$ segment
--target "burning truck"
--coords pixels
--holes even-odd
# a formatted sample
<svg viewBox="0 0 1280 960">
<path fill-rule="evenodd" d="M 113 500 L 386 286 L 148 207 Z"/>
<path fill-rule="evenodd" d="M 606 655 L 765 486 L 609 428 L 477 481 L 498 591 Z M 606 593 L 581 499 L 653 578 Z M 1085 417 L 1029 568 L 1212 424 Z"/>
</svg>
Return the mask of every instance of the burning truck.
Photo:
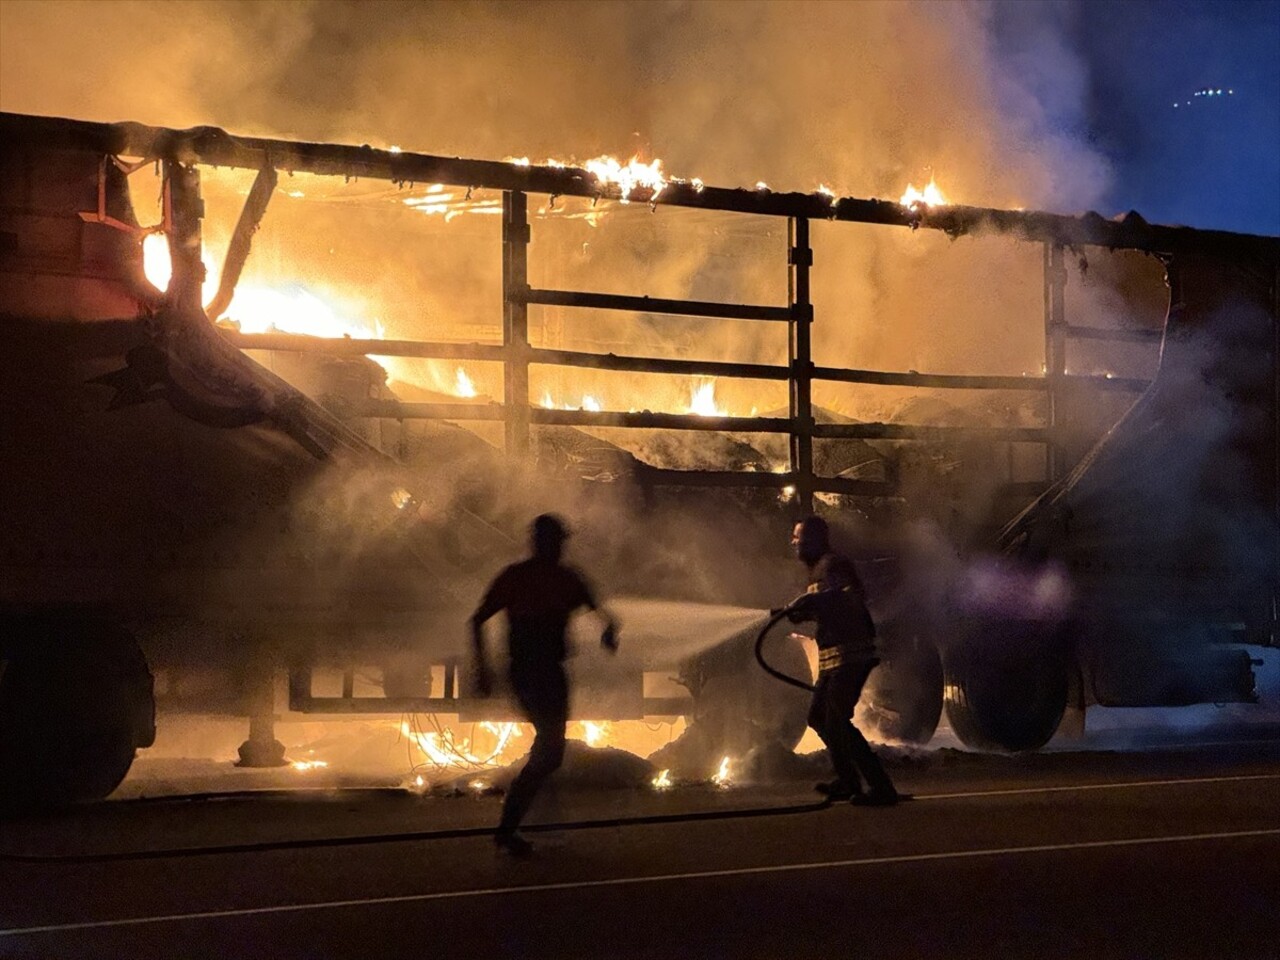
<svg viewBox="0 0 1280 960">
<path fill-rule="evenodd" d="M 886 651 L 868 700 L 884 736 L 927 742 L 943 710 L 964 742 L 987 749 L 1034 749 L 1051 737 L 1069 707 L 1251 701 L 1255 692 L 1247 643 L 1278 644 L 1278 627 L 1277 292 L 1280 240 L 1148 224 L 949 205 L 935 192 L 889 200 L 718 188 L 665 175 L 658 164 L 472 161 L 387 149 L 238 137 L 214 128 L 179 130 L 0 114 L 0 313 L 5 545 L 0 560 L 0 759 L 6 804 L 46 805 L 107 795 L 154 736 L 156 707 L 248 717 L 245 764 L 281 762 L 272 727 L 282 693 L 290 710 L 326 716 L 436 712 L 499 720 L 504 707 L 470 698 L 459 666 L 460 628 L 486 575 L 516 552 L 532 489 L 573 492 L 576 513 L 627 519 L 633 534 L 585 545 L 629 593 L 687 600 L 676 617 L 659 601 L 620 601 L 630 654 L 583 686 L 575 712 L 592 720 L 687 715 L 691 738 L 796 744 L 804 728 L 803 697 L 768 687 L 749 661 L 758 608 L 777 604 L 785 525 L 818 504 L 885 554 L 867 559 Z M 816 363 L 812 230 L 853 230 L 852 223 L 994 241 L 1042 251 L 1044 368 L 1037 374 L 971 375 L 870 370 Z M 753 226 L 787 282 L 783 304 L 731 302 L 722 271 L 683 277 L 672 297 L 571 289 L 604 218 L 630 219 L 646 244 L 667 244 L 656 225 L 669 208 Z M 339 244 L 314 244 L 276 272 L 305 278 L 360 266 L 355 285 L 448 335 L 434 341 L 391 335 L 366 312 L 341 313 L 305 290 L 251 281 L 271 213 L 305 236 L 309 221 L 290 212 L 318 199 L 346 217 Z M 429 270 L 378 217 L 492 222 L 497 230 L 437 241 L 431 255 L 471 284 L 482 246 L 501 274 L 492 298 L 464 296 L 446 325 L 426 295 L 383 282 L 390 260 Z M 1068 320 L 1067 275 L 1091 269 L 1125 293 L 1132 262 L 1156 257 L 1161 277 L 1133 299 L 1168 298 L 1147 327 Z M 723 324 L 743 321 L 785 332 L 782 362 L 690 359 Z M 1155 380 L 1070 371 L 1069 345 L 1160 348 Z M 880 420 L 823 410 L 814 389 L 899 388 L 914 397 Z M 677 357 L 615 354 L 616 342 L 648 354 L 675 342 L 672 323 L 704 324 Z M 234 200 L 219 266 L 209 256 L 213 200 Z M 802 678 L 811 667 L 795 639 L 774 638 L 769 656 Z M 151 176 L 160 199 L 154 223 L 142 223 L 139 181 Z M 583 386 L 603 374 L 629 378 L 627 398 Z M 946 551 L 906 549 L 925 521 Z M 654 533 L 673 514 L 707 535 Z M 539 248 L 534 236 L 560 224 L 581 232 Z M 949 391 L 1003 399 L 961 406 L 939 399 Z M 591 315 L 590 335 L 575 334 L 567 315 Z M 652 388 L 653 377 L 682 378 L 678 390 Z M 717 244 L 750 233 L 716 226 Z M 550 264 L 531 283 L 531 252 Z M 983 510 L 961 514 L 978 486 Z"/>
</svg>

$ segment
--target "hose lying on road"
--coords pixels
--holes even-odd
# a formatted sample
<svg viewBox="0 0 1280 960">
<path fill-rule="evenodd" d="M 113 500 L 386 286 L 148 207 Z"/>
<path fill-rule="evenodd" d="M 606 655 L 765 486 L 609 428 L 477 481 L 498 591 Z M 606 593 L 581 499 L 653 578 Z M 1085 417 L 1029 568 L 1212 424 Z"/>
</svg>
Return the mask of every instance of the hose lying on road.
<svg viewBox="0 0 1280 960">
<path fill-rule="evenodd" d="M 250 843 L 74 855 L 19 854 L 0 851 L 0 862 L 29 863 L 95 863 L 234 854 L 285 850 L 364 845 L 493 836 L 494 828 L 476 827 L 444 830 L 274 841 Z M 639 825 L 649 825 L 790 815 L 818 812 L 832 806 L 832 800 L 825 799 L 816 803 L 719 811 L 708 811 L 524 825 L 523 832 L 546 832 Z"/>
</svg>

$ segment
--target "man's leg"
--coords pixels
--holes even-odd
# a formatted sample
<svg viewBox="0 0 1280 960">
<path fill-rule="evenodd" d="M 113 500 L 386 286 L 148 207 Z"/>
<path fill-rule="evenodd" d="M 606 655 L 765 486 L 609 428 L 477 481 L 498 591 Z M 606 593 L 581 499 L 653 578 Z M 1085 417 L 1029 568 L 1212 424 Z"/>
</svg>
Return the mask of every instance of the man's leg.
<svg viewBox="0 0 1280 960">
<path fill-rule="evenodd" d="M 808 723 L 825 745 L 837 779 L 835 783 L 818 785 L 819 791 L 840 799 L 861 791 L 861 784 L 853 756 L 852 745 L 847 723 L 841 722 L 838 706 L 833 702 L 838 698 L 835 686 L 836 672 L 821 673 L 817 681 L 808 717 Z"/>
<path fill-rule="evenodd" d="M 567 682 L 562 668 L 558 664 L 554 670 L 539 671 L 536 675 L 514 671 L 512 677 L 517 696 L 524 711 L 535 728 L 535 738 L 524 767 L 511 784 L 504 802 L 502 817 L 498 829 L 498 838 L 510 837 L 518 828 L 544 780 L 562 765 L 565 749 L 565 729 L 568 715 Z"/>
<path fill-rule="evenodd" d="M 875 660 L 850 665 L 845 668 L 849 671 L 845 692 L 847 699 L 841 706 L 847 708 L 843 714 L 846 719 L 844 725 L 848 729 L 850 754 L 868 784 L 868 800 L 881 801 L 897 798 L 896 791 L 886 771 L 864 736 L 852 722 L 853 713 L 866 681 L 872 669 L 879 663 Z"/>
</svg>

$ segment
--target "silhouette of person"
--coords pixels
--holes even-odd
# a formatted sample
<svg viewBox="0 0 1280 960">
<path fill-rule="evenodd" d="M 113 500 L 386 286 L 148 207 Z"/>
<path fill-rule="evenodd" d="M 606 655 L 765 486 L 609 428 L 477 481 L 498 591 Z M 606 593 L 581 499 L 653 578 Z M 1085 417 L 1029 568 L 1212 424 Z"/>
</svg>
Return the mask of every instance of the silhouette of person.
<svg viewBox="0 0 1280 960">
<path fill-rule="evenodd" d="M 567 653 L 566 632 L 570 616 L 581 607 L 595 611 L 604 623 L 600 644 L 612 653 L 618 649 L 616 621 L 597 604 L 592 589 L 577 570 L 561 562 L 564 542 L 569 534 L 564 522 L 552 514 L 538 515 L 531 527 L 532 556 L 505 568 L 491 584 L 470 620 L 477 686 L 482 697 L 492 693 L 492 677 L 485 653 L 483 624 L 502 610 L 507 611 L 511 685 L 522 711 L 535 728 L 535 738 L 525 765 L 508 790 L 494 843 L 516 856 L 528 855 L 533 847 L 517 830 L 542 783 L 562 764 L 565 750 L 565 731 L 569 710 L 569 689 L 563 663 Z"/>
<path fill-rule="evenodd" d="M 848 799 L 857 805 L 884 806 L 896 804 L 900 797 L 878 758 L 851 719 L 869 673 L 879 662 L 875 645 L 875 626 L 866 605 L 864 590 L 852 561 L 832 549 L 826 520 L 810 515 L 795 526 L 791 541 L 798 558 L 809 569 L 810 581 L 807 592 L 791 605 L 789 616 L 792 622 L 815 621 L 820 669 L 807 722 L 827 748 L 837 779 L 816 785 L 819 791 L 836 800 Z M 864 794 L 859 773 L 868 787 Z"/>
</svg>

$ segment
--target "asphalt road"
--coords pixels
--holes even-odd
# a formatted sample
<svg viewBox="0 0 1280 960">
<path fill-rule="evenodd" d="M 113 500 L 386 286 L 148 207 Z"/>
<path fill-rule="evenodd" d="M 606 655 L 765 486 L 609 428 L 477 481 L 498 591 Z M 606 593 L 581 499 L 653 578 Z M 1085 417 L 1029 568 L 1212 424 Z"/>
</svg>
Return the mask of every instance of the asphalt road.
<svg viewBox="0 0 1280 960">
<path fill-rule="evenodd" d="M 377 791 L 115 804 L 0 829 L 0 957 L 49 958 L 627 957 L 895 957 L 1280 958 L 1280 738 L 1122 753 L 1072 753 L 898 765 L 894 777 L 917 798 L 892 809 L 815 808 L 802 783 L 641 796 L 617 791 L 572 791 L 555 799 L 549 824 L 528 834 L 539 846 L 531 861 L 498 856 L 483 830 L 497 813 L 497 798 L 432 801 Z M 691 822 L 653 821 L 684 812 L 701 815 Z M 606 825 L 556 827 L 565 819 Z"/>
</svg>

